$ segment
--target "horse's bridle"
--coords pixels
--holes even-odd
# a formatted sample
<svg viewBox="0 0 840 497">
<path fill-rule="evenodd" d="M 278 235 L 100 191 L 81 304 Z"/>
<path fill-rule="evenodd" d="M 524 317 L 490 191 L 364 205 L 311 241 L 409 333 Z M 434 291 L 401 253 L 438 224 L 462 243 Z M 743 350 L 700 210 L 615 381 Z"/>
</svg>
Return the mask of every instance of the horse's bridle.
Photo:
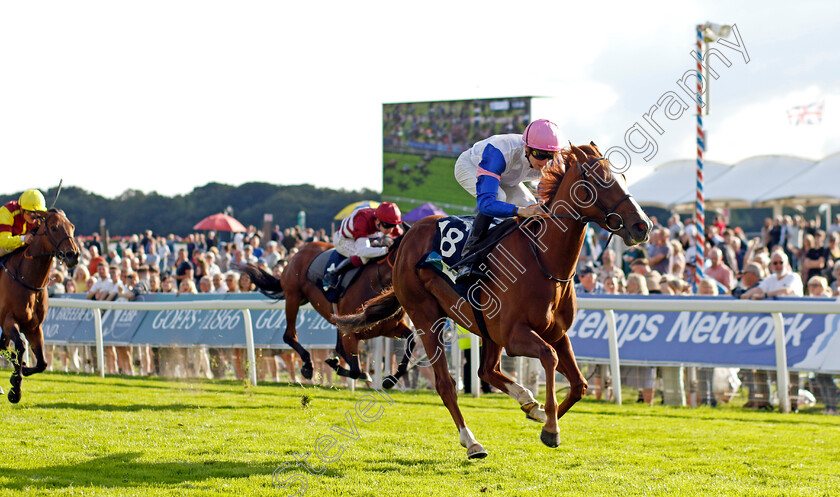
<svg viewBox="0 0 840 497">
<path fill-rule="evenodd" d="M 36 230 L 32 234 L 33 237 L 39 237 L 44 236 L 55 249 L 51 252 L 47 252 L 39 254 L 31 255 L 28 253 L 32 246 L 32 243 L 28 246 L 24 253 L 25 258 L 52 257 L 57 257 L 62 260 L 66 259 L 68 253 L 60 250 L 61 245 L 65 243 L 68 239 L 72 240 L 73 236 L 66 235 L 56 243 L 55 239 L 50 236 L 48 227 L 46 226 L 47 222 L 46 216 L 41 216 L 42 222 Z"/>
<path fill-rule="evenodd" d="M 605 217 L 601 218 L 595 218 L 581 215 L 577 216 L 570 214 L 561 214 L 548 212 L 546 217 L 566 219 L 571 219 L 585 224 L 590 222 L 594 222 L 598 224 L 603 224 L 611 236 L 616 233 L 624 227 L 624 221 L 621 215 L 616 212 L 616 209 L 625 201 L 632 198 L 631 193 L 626 193 L 608 209 L 595 194 L 593 204 L 601 213 Z M 588 186 L 595 190 L 592 182 L 587 175 L 587 168 L 582 167 L 579 161 L 575 163 L 579 170 L 581 179 Z M 618 226 L 614 228 L 610 225 L 610 220 L 613 216 L 618 219 Z M 598 157 L 594 159 L 597 163 L 602 160 L 606 161 L 606 157 Z M 585 188 L 587 196 L 585 201 L 589 201 L 589 188 Z"/>
<path fill-rule="evenodd" d="M 601 213 L 604 217 L 599 219 L 587 216 L 547 212 L 545 204 L 540 204 L 544 211 L 546 209 L 546 217 L 557 219 L 571 219 L 584 224 L 591 222 L 602 224 L 610 233 L 607 241 L 604 246 L 605 249 L 609 244 L 613 235 L 624 227 L 624 221 L 621 215 L 615 211 L 622 203 L 632 197 L 631 193 L 626 193 L 608 209 L 604 205 L 595 193 L 593 204 Z M 575 271 L 568 279 L 561 279 L 554 276 L 543 266 L 538 253 L 533 241 L 529 239 L 529 245 L 540 269 L 547 278 L 558 283 L 567 283 L 573 281 L 575 276 Z M 587 196 L 585 201 L 589 201 L 589 188 L 596 192 L 591 180 L 587 177 L 587 168 L 581 167 L 580 160 L 574 163 L 578 167 L 581 179 L 589 187 L 585 188 Z M 609 221 L 614 215 L 618 220 L 618 226 L 614 228 L 610 225 Z M 606 157 L 598 157 L 594 159 L 596 163 L 602 160 L 607 161 Z"/>
</svg>

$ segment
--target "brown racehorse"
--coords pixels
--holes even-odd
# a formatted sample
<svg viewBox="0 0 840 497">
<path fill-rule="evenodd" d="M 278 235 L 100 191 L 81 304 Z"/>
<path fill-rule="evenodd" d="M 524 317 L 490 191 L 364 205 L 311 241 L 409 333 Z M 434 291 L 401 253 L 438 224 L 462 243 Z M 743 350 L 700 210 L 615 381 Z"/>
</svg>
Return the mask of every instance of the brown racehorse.
<svg viewBox="0 0 840 497">
<path fill-rule="evenodd" d="M 290 260 L 279 279 L 252 265 L 239 268 L 249 275 L 257 288 L 268 296 L 279 299 L 285 298 L 286 328 L 283 340 L 299 354 L 304 363 L 300 372 L 307 380 L 312 378 L 313 368 L 309 352 L 299 343 L 295 326 L 299 307 L 308 302 L 331 324 L 336 324 L 331 316 L 335 313 L 340 315 L 356 312 L 363 303 L 379 294 L 382 290 L 390 286 L 394 257 L 399 241 L 399 237 L 389 250 L 387 255 L 364 266 L 357 278 L 338 301 L 335 309 L 325 296 L 321 288 L 307 279 L 308 268 L 318 255 L 332 248 L 332 244 L 321 242 L 306 243 Z M 337 357 L 326 361 L 340 376 L 371 381 L 366 372 L 361 371 L 358 359 L 358 341 L 382 336 L 407 339 L 406 352 L 399 365 L 397 372 L 383 380 L 383 388 L 392 388 L 407 370 L 414 341 L 410 339 L 412 331 L 403 316 L 384 321 L 362 333 L 338 333 L 336 351 L 346 362 L 351 369 L 340 367 Z"/>
<path fill-rule="evenodd" d="M 489 277 L 473 285 L 467 294 L 473 302 L 464 301 L 434 270 L 417 266 L 425 254 L 439 249 L 433 246 L 437 218 L 427 218 L 416 223 L 405 237 L 396 255 L 393 288 L 368 303 L 362 313 L 338 318 L 339 325 L 351 331 L 374 325 L 381 318 L 396 319 L 407 313 L 421 336 L 428 357 L 433 359 L 437 390 L 458 428 L 460 441 L 470 458 L 486 456 L 486 452 L 467 427 L 458 405 L 454 382 L 448 372 L 440 319 L 448 316 L 475 334 L 481 333 L 470 305 L 482 308 L 489 340 L 485 338 L 480 376 L 490 384 L 516 398 L 522 393 L 511 388 L 513 381 L 499 371 L 502 348 L 511 356 L 538 357 L 546 371 L 546 420 L 540 438 L 546 446 L 559 446 L 558 420 L 586 392 L 587 382 L 577 365 L 567 332 L 576 314 L 576 298 L 573 285 L 574 272 L 584 240 L 586 222 L 594 222 L 622 238 L 628 246 L 647 241 L 652 223 L 627 191 L 624 176 L 614 175 L 594 143 L 563 150 L 562 154 L 566 167 L 556 164 L 544 170 L 539 192 L 547 216 L 521 221 L 517 229 L 498 243 L 490 253 L 485 271 Z M 567 377 L 571 387 L 565 399 L 558 405 L 555 390 L 555 370 Z"/>
<path fill-rule="evenodd" d="M 20 401 L 22 376 L 28 376 L 42 371 L 48 366 L 44 356 L 42 323 L 48 310 L 48 297 L 46 288 L 53 257 L 64 263 L 71 269 L 78 262 L 79 250 L 74 239 L 74 226 L 60 209 L 51 209 L 43 215 L 39 226 L 33 232 L 33 241 L 28 245 L 10 254 L 0 268 L 0 321 L 3 333 L 0 339 L 0 350 L 6 350 L 10 342 L 15 345 L 12 360 L 14 370 L 11 379 L 11 388 L 8 394 L 9 402 L 16 403 Z M 25 349 L 21 333 L 26 337 L 36 362 L 35 367 L 28 367 L 22 361 Z"/>
</svg>

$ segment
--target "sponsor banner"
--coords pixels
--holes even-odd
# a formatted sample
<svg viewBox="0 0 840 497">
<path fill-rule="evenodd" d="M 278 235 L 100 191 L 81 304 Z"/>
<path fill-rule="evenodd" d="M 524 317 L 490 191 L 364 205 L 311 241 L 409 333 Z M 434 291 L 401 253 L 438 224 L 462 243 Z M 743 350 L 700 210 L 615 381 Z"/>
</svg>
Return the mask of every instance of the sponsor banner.
<svg viewBox="0 0 840 497">
<path fill-rule="evenodd" d="M 204 345 L 222 347 L 245 347 L 245 329 L 242 310 L 182 310 L 150 311 L 111 310 L 103 312 L 103 342 L 108 345 L 147 344 L 181 346 Z M 45 339 L 50 344 L 78 343 L 95 344 L 95 331 L 92 310 L 65 308 L 51 308 L 44 323 Z M 259 348 L 290 348 L 283 340 L 286 327 L 286 310 L 279 309 L 251 311 L 255 346 Z M 303 346 L 317 348 L 334 347 L 336 343 L 335 327 L 315 311 L 306 309 L 298 312 L 296 323 L 298 340 Z M 158 302 L 193 300 L 262 300 L 266 298 L 260 294 L 249 294 L 180 296 L 143 294 L 139 300 Z"/>
<path fill-rule="evenodd" d="M 617 339 L 620 360 L 626 362 L 694 363 L 737 367 L 752 366 L 772 369 L 776 368 L 775 345 L 775 325 L 771 315 L 763 313 L 625 311 L 615 311 Z M 788 368 L 815 371 L 840 371 L 840 354 L 830 352 L 840 349 L 840 318 L 836 315 L 808 314 L 783 314 Z M 569 335 L 577 357 L 609 360 L 607 322 L 604 310 L 579 310 Z"/>
</svg>

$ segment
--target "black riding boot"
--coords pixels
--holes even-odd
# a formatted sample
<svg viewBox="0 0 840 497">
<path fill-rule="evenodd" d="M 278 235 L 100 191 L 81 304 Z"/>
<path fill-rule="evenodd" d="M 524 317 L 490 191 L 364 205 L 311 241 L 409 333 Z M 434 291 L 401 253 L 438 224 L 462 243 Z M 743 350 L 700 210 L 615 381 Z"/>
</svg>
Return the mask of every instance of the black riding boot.
<svg viewBox="0 0 840 497">
<path fill-rule="evenodd" d="M 350 258 L 347 258 L 340 263 L 340 264 L 330 271 L 326 273 L 323 279 L 324 284 L 330 289 L 334 289 L 337 287 L 340 275 L 348 270 L 353 266 Z"/>
<path fill-rule="evenodd" d="M 471 232 L 462 250 L 461 256 L 461 260 L 472 254 L 476 246 L 484 237 L 493 219 L 492 217 L 478 212 L 474 220 Z M 455 282 L 460 283 L 464 282 L 474 277 L 483 277 L 484 275 L 481 271 L 477 269 L 478 261 L 474 260 L 460 265 L 455 276 Z"/>
</svg>

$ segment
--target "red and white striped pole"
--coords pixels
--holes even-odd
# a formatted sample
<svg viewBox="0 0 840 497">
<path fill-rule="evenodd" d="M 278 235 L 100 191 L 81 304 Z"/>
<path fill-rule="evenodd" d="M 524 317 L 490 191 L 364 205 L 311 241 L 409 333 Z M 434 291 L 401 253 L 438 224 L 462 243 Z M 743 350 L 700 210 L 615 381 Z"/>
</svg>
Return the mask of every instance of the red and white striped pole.
<svg viewBox="0 0 840 497">
<path fill-rule="evenodd" d="M 697 191 L 695 211 L 696 237 L 695 247 L 696 261 L 696 280 L 704 277 L 705 226 L 704 201 L 703 190 L 704 183 L 703 172 L 703 156 L 705 149 L 705 140 L 702 117 L 703 109 L 702 91 L 704 74 L 702 64 L 704 39 L 703 35 L 704 25 L 697 25 L 696 29 L 697 37 L 697 93 L 696 97 L 697 107 L 697 158 L 696 179 Z"/>
</svg>

